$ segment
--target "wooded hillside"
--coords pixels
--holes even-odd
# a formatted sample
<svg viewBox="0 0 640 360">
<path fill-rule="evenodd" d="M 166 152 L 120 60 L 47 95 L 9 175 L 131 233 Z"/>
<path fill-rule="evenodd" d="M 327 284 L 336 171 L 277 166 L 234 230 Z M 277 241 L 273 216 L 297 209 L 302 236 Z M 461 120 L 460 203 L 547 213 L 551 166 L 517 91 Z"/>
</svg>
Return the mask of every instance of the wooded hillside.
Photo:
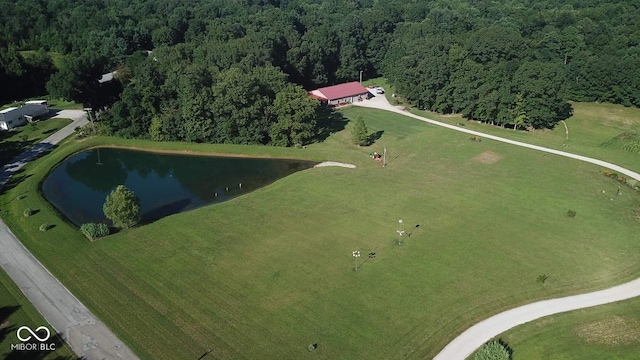
<svg viewBox="0 0 640 360">
<path fill-rule="evenodd" d="M 640 107 L 640 4 L 634 1 L 556 1 L 515 0 L 506 4 L 493 1 L 426 1 L 214 0 L 51 1 L 39 0 L 0 0 L 0 93 L 0 101 L 45 94 L 45 87 L 51 95 L 72 98 L 94 108 L 111 108 L 102 118 L 114 135 L 170 140 L 291 145 L 312 141 L 317 131 L 315 101 L 306 99 L 304 90 L 358 79 L 361 70 L 365 79 L 382 75 L 395 85 L 400 95 L 418 107 L 445 113 L 458 112 L 471 119 L 524 128 L 549 128 L 572 113 L 568 100 L 611 102 Z M 94 86 L 100 74 L 116 69 L 119 86 L 105 89 Z M 62 61 L 55 68 L 50 54 L 62 54 Z"/>
</svg>

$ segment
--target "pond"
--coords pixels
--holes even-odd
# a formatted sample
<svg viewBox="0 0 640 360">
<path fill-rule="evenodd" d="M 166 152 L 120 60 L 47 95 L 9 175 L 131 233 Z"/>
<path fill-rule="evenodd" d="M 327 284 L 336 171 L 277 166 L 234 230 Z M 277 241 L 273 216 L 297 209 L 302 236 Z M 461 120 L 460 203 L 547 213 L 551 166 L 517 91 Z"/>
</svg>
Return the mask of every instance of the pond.
<svg viewBox="0 0 640 360">
<path fill-rule="evenodd" d="M 260 188 L 295 172 L 313 167 L 316 162 L 296 160 L 171 154 L 109 148 L 96 148 L 73 155 L 58 165 L 42 183 L 42 191 L 45 198 L 59 210 L 68 220 L 77 225 L 89 222 L 99 222 L 110 223 L 104 215 L 102 209 L 106 196 L 118 185 L 123 184 L 137 195 L 140 200 L 142 222 L 149 222 L 170 215 L 211 204 L 225 201 Z"/>
</svg>

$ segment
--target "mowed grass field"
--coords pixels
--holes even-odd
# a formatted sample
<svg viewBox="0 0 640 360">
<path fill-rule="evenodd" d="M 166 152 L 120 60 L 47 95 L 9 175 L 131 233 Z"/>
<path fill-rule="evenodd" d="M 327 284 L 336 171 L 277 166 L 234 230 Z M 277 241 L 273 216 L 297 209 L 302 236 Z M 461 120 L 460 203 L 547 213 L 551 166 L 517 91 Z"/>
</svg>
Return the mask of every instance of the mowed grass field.
<svg viewBox="0 0 640 360">
<path fill-rule="evenodd" d="M 0 269 L 0 356 L 4 359 L 24 359 L 61 360 L 70 360 L 76 356 L 67 345 L 63 345 L 59 339 L 56 342 L 55 351 L 30 351 L 26 352 L 14 350 L 11 350 L 11 344 L 19 344 L 20 342 L 16 335 L 16 330 L 22 326 L 27 326 L 33 329 L 43 326 L 47 326 L 52 333 L 52 340 L 56 334 L 53 330 L 25 297 L 20 290 L 11 280 L 5 272 Z M 23 336 L 28 335 L 25 332 Z"/>
<path fill-rule="evenodd" d="M 640 351 L 640 299 L 636 298 L 627 301 L 590 308 L 553 316 L 520 326 L 502 335 L 501 338 L 508 343 L 513 350 L 513 360 L 544 359 L 572 360 L 587 359 L 636 360 Z"/>
<path fill-rule="evenodd" d="M 350 126 L 319 144 L 300 149 L 242 146 L 171 144 L 104 138 L 90 139 L 77 143 L 68 141 L 46 157 L 28 165 L 19 184 L 0 195 L 2 216 L 25 245 L 72 291 L 144 359 L 196 359 L 209 350 L 215 359 L 375 359 L 420 359 L 432 357 L 455 336 L 474 323 L 499 312 L 532 301 L 604 288 L 637 277 L 640 272 L 640 224 L 634 211 L 640 209 L 640 196 L 628 190 L 616 197 L 617 182 L 602 175 L 600 167 L 488 140 L 474 142 L 466 135 L 386 112 L 348 107 L 341 112 L 350 119 L 362 114 L 371 132 L 384 131 L 373 146 L 359 148 L 348 143 Z M 172 150 L 271 156 L 340 161 L 356 164 L 357 169 L 319 168 L 298 172 L 271 185 L 231 201 L 176 215 L 90 243 L 73 227 L 60 220 L 38 194 L 38 184 L 52 166 L 81 147 L 104 144 Z M 387 168 L 369 158 L 370 153 L 387 147 Z M 397 246 L 398 219 L 409 235 Z M 355 272 L 352 251 L 361 250 L 360 270 Z M 21 212 L 27 207 L 41 211 L 26 219 Z M 37 229 L 41 223 L 57 224 L 44 234 Z M 544 285 L 535 282 L 540 273 L 550 277 Z M 318 350 L 309 353 L 307 345 L 318 343 Z M 577 213 L 574 219 L 566 216 L 568 209 Z M 375 259 L 367 259 L 368 252 L 376 252 Z M 28 195 L 20 201 L 15 199 L 18 194 Z"/>
</svg>

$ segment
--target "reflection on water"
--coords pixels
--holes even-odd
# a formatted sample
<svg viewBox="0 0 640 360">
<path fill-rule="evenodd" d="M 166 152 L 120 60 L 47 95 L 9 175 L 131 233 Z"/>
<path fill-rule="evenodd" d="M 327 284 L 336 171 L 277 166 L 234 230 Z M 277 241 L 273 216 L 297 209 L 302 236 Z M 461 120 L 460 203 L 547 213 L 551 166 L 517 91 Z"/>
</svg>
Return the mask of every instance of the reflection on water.
<svg viewBox="0 0 640 360">
<path fill-rule="evenodd" d="M 69 158 L 57 166 L 45 180 L 42 185 L 43 194 L 63 215 L 76 225 L 89 222 L 108 222 L 102 211 L 102 206 L 108 193 L 118 185 L 123 184 L 140 198 L 142 221 L 152 221 L 173 214 L 229 199 L 262 187 L 292 173 L 312 167 L 314 162 L 295 160 L 200 156 L 154 153 L 122 149 L 101 148 L 84 151 Z"/>
</svg>

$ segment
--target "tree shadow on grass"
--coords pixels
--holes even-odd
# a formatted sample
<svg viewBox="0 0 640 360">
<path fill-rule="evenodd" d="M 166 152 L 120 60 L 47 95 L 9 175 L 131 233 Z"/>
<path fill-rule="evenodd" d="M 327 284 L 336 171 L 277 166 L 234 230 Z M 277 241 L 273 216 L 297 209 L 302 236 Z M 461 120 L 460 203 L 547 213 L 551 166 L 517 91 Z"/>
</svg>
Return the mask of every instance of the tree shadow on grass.
<svg viewBox="0 0 640 360">
<path fill-rule="evenodd" d="M 369 144 L 373 144 L 378 140 L 379 140 L 384 133 L 384 130 L 380 130 L 378 131 L 373 133 L 369 135 Z"/>
<path fill-rule="evenodd" d="M 48 143 L 38 143 L 33 147 L 14 158 L 8 163 L 3 165 L 0 169 L 0 194 L 1 194 L 14 187 L 22 181 L 31 176 L 30 174 L 22 177 L 15 176 L 24 172 L 23 168 L 16 169 L 20 164 L 29 162 L 48 154 L 58 146 Z"/>
<path fill-rule="evenodd" d="M 336 111 L 331 108 L 322 106 L 317 112 L 317 124 L 318 132 L 314 139 L 315 142 L 322 142 L 328 138 L 332 134 L 340 131 L 345 129 L 348 119 L 344 117 L 341 113 Z"/>
<path fill-rule="evenodd" d="M 165 217 L 176 214 L 181 213 L 185 208 L 191 204 L 191 199 L 185 198 L 186 199 L 179 200 L 163 205 L 148 212 L 142 215 L 141 221 L 138 225 L 146 225 Z"/>
<path fill-rule="evenodd" d="M 14 326 L 9 326 L 8 318 L 15 312 L 21 308 L 20 304 L 15 306 L 4 306 L 0 307 L 0 343 L 5 339 L 8 334 L 18 329 Z"/>
<path fill-rule="evenodd" d="M 42 132 L 43 135 L 47 135 L 55 132 L 59 130 L 55 128 L 51 128 L 51 129 L 46 130 Z"/>
<path fill-rule="evenodd" d="M 9 174 L 5 174 L 3 170 L 0 170 L 0 195 L 6 192 L 15 187 L 23 181 L 34 175 L 32 174 L 24 174 L 20 175 L 25 171 L 21 169 L 13 174 L 13 175 Z M 2 181 L 7 175 L 10 176 L 3 186 Z M 17 173 L 19 175 L 15 175 Z"/>
<path fill-rule="evenodd" d="M 53 229 L 58 226 L 55 224 L 46 224 L 46 230 L 43 231 L 48 231 Z"/>
</svg>

